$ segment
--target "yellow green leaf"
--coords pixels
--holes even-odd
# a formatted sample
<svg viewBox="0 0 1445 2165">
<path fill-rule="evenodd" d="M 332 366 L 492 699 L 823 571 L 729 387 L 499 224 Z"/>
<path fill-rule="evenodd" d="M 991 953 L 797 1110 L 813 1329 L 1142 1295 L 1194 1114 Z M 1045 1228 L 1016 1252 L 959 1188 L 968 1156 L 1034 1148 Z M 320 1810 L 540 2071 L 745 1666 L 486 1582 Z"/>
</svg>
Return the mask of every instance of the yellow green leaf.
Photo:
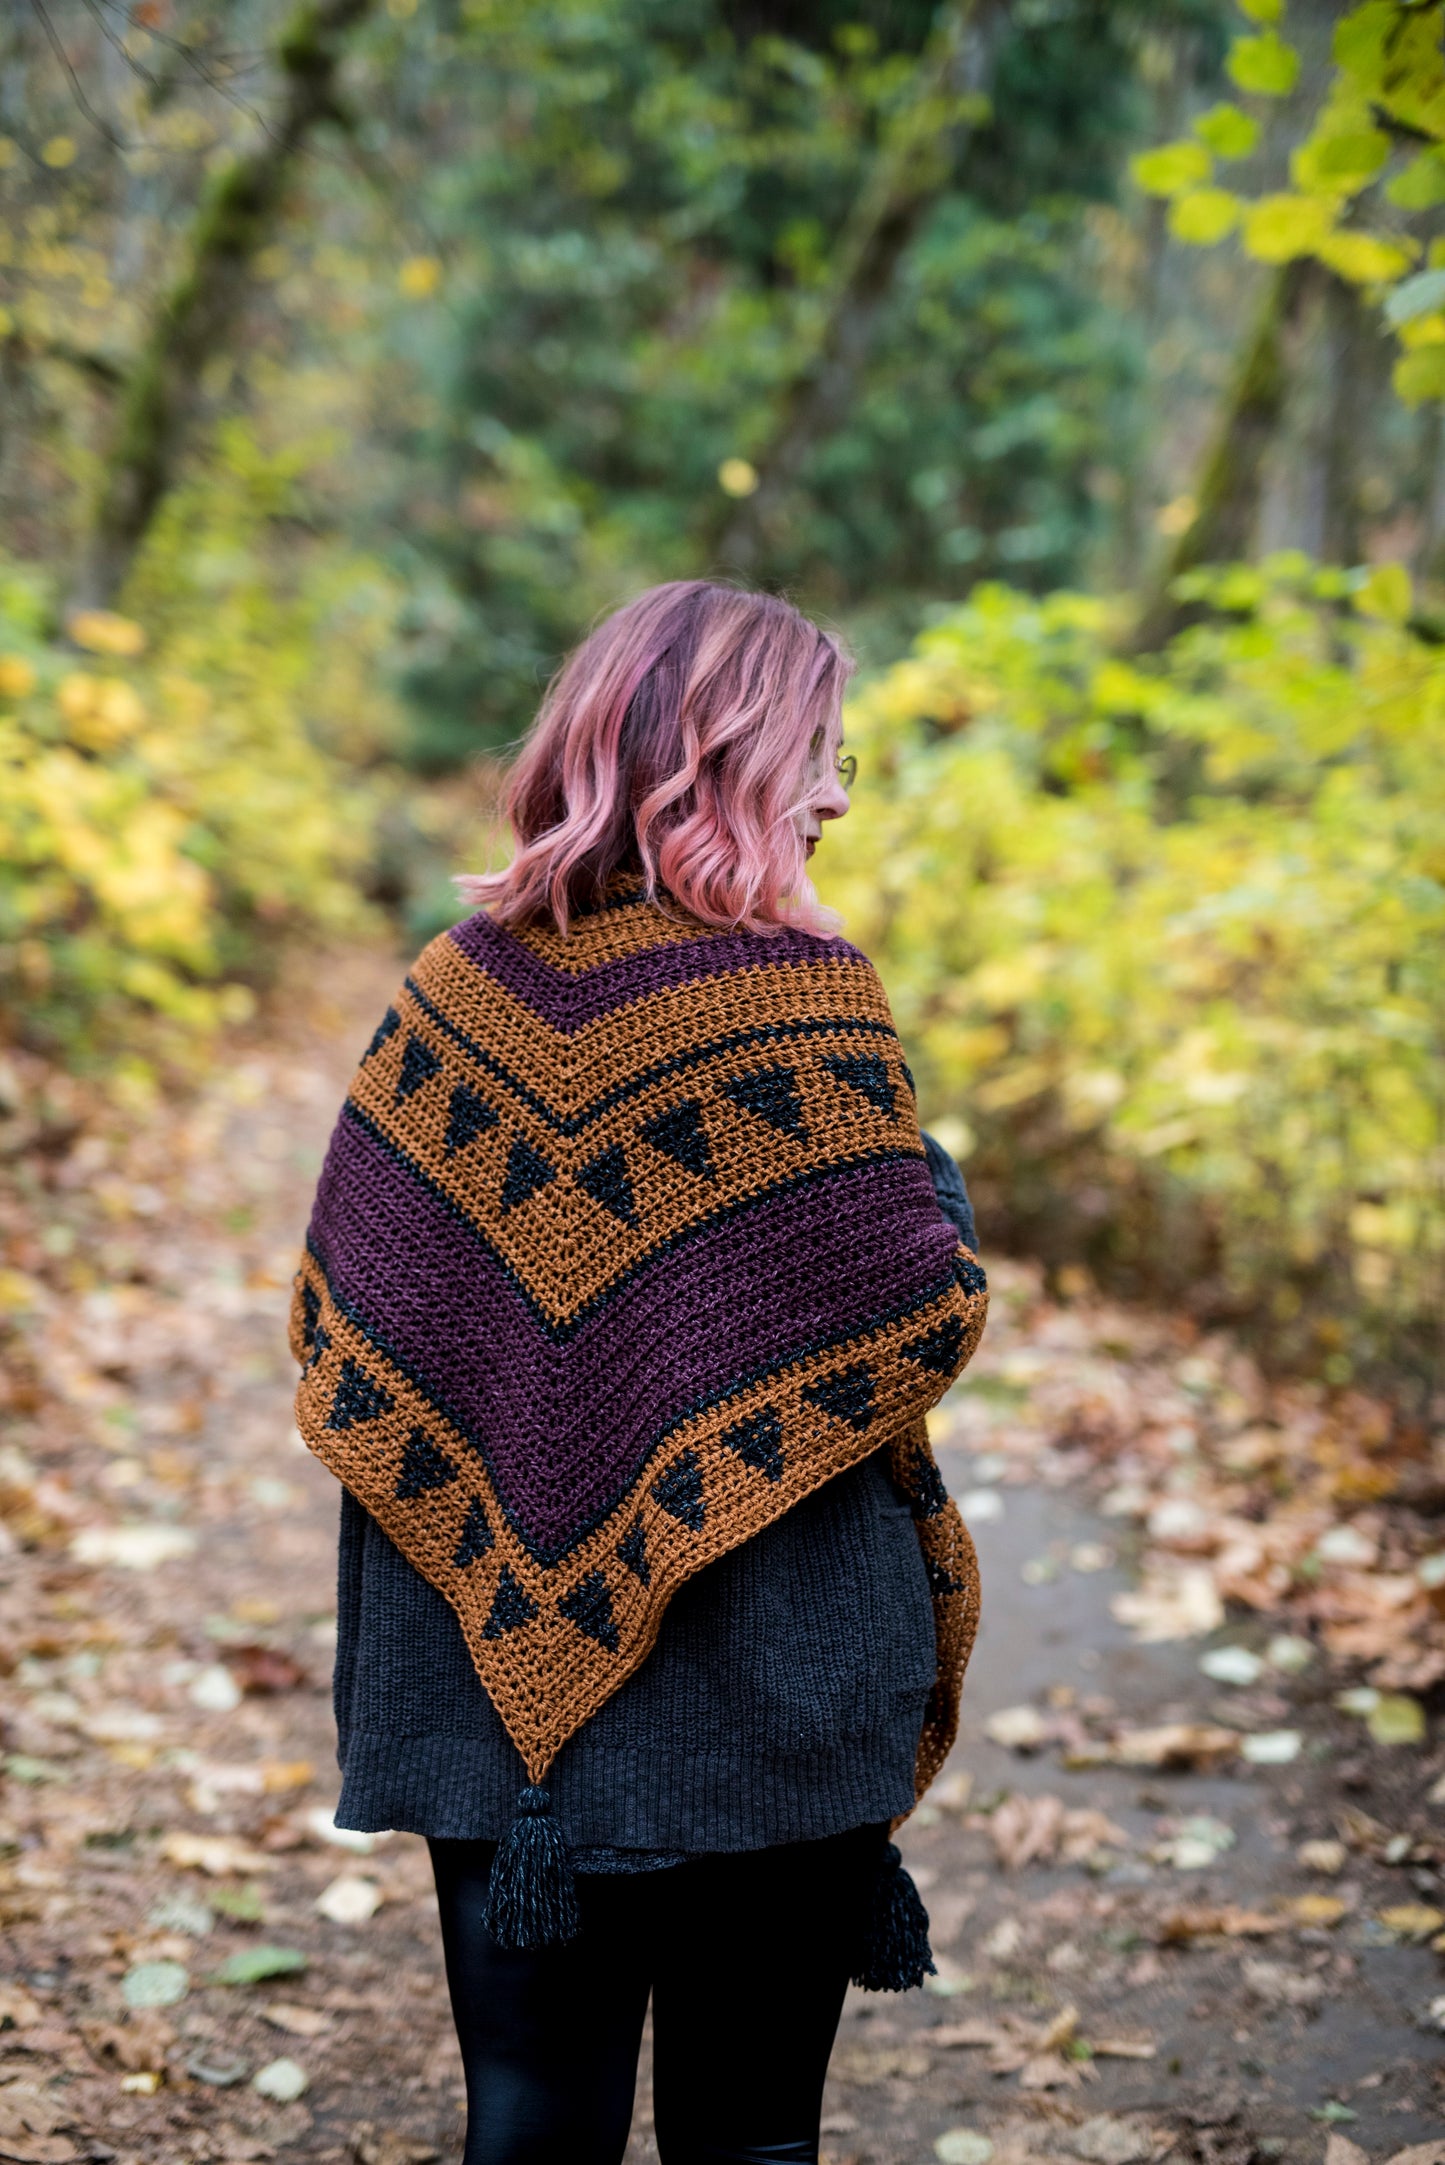
<svg viewBox="0 0 1445 2165">
<path fill-rule="evenodd" d="M 1170 209 L 1168 225 L 1175 238 L 1194 245 L 1213 245 L 1222 239 L 1237 226 L 1242 206 L 1239 198 L 1230 191 L 1220 188 L 1193 189 L 1175 198 Z"/>
<path fill-rule="evenodd" d="M 1260 131 L 1258 122 L 1233 103 L 1221 102 L 1194 120 L 1194 132 L 1213 154 L 1221 158 L 1234 159 L 1249 155 L 1258 143 Z"/>
<path fill-rule="evenodd" d="M 1432 208 L 1445 201 L 1445 148 L 1431 148 L 1423 151 L 1386 185 L 1384 192 L 1388 200 L 1402 210 L 1412 211 Z"/>
<path fill-rule="evenodd" d="M 1402 564 L 1392 563 L 1375 566 L 1354 596 L 1356 606 L 1364 614 L 1391 622 L 1402 623 L 1409 617 L 1412 605 L 1412 588 L 1409 573 Z"/>
<path fill-rule="evenodd" d="M 1337 192 L 1355 193 L 1373 179 L 1387 161 L 1391 150 L 1390 138 L 1379 128 L 1363 126 L 1311 137 L 1295 155 L 1293 162 L 1296 181 L 1302 187 L 1320 187 Z"/>
<path fill-rule="evenodd" d="M 1246 215 L 1243 236 L 1247 252 L 1262 261 L 1279 263 L 1315 251 L 1331 229 L 1335 213 L 1333 204 L 1316 197 L 1282 193 L 1263 197 Z"/>
<path fill-rule="evenodd" d="M 1172 196 L 1208 178 L 1212 169 L 1212 159 L 1202 144 L 1185 140 L 1166 145 L 1134 157 L 1131 162 L 1131 172 L 1136 184 L 1149 193 L 1161 196 Z"/>
<path fill-rule="evenodd" d="M 1445 345 L 1432 345 L 1412 350 L 1402 355 L 1391 372 L 1394 391 L 1406 405 L 1413 407 L 1432 399 L 1445 399 Z"/>
<path fill-rule="evenodd" d="M 1271 24 L 1279 21 L 1283 12 L 1283 0 L 1236 0 L 1241 12 L 1254 21 L 1267 24 Z"/>
<path fill-rule="evenodd" d="M 1402 277 L 1413 261 L 1408 244 L 1357 231 L 1337 231 L 1329 234 L 1316 245 L 1315 254 L 1340 276 L 1354 284 L 1388 284 Z"/>
<path fill-rule="evenodd" d="M 1299 73 L 1299 54 L 1271 28 L 1257 35 L 1235 38 L 1225 64 L 1230 77 L 1243 90 L 1261 96 L 1283 96 L 1293 89 Z"/>
</svg>

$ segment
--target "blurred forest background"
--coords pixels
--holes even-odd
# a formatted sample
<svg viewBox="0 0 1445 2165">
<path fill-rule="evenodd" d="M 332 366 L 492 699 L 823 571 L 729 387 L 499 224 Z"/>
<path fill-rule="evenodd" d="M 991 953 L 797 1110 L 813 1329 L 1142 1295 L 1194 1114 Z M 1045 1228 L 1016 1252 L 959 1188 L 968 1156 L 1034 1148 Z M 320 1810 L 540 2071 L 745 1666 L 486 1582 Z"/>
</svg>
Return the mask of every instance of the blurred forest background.
<svg viewBox="0 0 1445 2165">
<path fill-rule="evenodd" d="M 862 761 L 853 820 L 824 847 L 821 885 L 886 973 L 930 1121 L 968 1165 L 989 1242 L 1042 1256 L 1057 1290 L 1096 1281 L 1243 1329 L 1271 1361 L 1333 1388 L 1379 1378 L 1419 1411 L 1438 1386 L 1445 1233 L 1445 7 L 1400 0 L 945 0 L 14 0 L 0 30 L 0 1145 L 14 1161 L 70 1146 L 82 1101 L 145 1117 L 254 1012 L 296 945 L 424 936 L 457 915 L 449 876 L 495 857 L 498 775 L 559 654 L 597 612 L 654 580 L 709 570 L 777 585 L 842 628 L 863 664 L 848 730 Z M 85 1280 L 62 1240 L 42 1264 L 0 1270 L 0 1302 L 22 1323 L 37 1267 Z"/>
</svg>

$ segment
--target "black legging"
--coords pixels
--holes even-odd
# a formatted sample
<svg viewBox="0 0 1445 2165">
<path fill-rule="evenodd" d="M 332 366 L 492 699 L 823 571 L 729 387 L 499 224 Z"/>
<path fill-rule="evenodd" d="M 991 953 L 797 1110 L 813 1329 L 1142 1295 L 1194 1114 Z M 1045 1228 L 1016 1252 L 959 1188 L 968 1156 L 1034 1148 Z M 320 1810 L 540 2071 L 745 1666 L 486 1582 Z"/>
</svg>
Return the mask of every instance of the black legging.
<svg viewBox="0 0 1445 2165">
<path fill-rule="evenodd" d="M 887 1831 L 879 1825 L 816 1842 L 703 1858 L 644 1875 L 579 1877 L 582 1934 L 567 1944 L 528 1954 L 500 1950 L 482 1924 L 494 1844 L 456 1840 L 431 1842 L 450 1994 L 467 2076 L 468 2128 L 463 2165 L 620 2165 L 628 2140 L 642 2027 L 650 1993 L 653 2001 L 655 2129 L 662 2165 L 817 2165 L 822 2091 L 827 2065 Z"/>
</svg>

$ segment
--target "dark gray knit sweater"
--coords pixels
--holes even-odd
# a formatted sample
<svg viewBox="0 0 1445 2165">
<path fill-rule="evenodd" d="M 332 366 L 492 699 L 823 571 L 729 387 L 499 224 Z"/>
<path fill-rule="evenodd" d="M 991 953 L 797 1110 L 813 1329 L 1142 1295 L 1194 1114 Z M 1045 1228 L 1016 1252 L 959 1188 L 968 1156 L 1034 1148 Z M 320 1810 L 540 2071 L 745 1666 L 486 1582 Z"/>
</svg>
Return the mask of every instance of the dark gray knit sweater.
<svg viewBox="0 0 1445 2165">
<path fill-rule="evenodd" d="M 825 1836 L 897 1816 L 913 1806 L 915 1753 L 936 1664 L 930 1598 L 912 1520 L 876 1455 L 840 1475 L 764 1531 L 699 1573 L 672 1597 L 653 1653 L 563 1750 L 547 1777 L 554 1810 L 583 1870 L 657 1866 L 693 1852 L 748 1849 Z M 526 1773 L 475 1672 L 451 1607 L 399 1552 L 361 1505 L 342 1491 L 334 1700 L 344 1783 L 336 1822 L 353 1830 L 399 1829 L 436 1837 L 500 1838 L 510 1823 Z M 947 1152 L 924 1136 L 939 1203 L 972 1249 L 976 1236 L 963 1178 Z"/>
</svg>

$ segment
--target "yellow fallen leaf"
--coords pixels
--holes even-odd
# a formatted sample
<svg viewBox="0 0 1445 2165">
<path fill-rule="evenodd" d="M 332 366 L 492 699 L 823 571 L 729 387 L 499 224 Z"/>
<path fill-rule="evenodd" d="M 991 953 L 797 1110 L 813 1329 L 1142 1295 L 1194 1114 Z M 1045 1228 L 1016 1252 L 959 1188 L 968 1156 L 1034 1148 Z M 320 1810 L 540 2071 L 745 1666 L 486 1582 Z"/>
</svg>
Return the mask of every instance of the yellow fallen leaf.
<svg viewBox="0 0 1445 2165">
<path fill-rule="evenodd" d="M 238 1838 L 224 1835 L 202 1835 L 183 1830 L 172 1830 L 163 1840 L 160 1853 L 165 1860 L 184 1869 L 196 1869 L 215 1877 L 269 1872 L 275 1869 L 275 1859 Z"/>
<path fill-rule="evenodd" d="M 1389 1907 L 1379 1912 L 1379 1921 L 1398 1937 L 1414 1940 L 1424 1940 L 1445 1928 L 1445 1911 L 1426 1904 L 1408 1903 Z"/>
<path fill-rule="evenodd" d="M 1309 1893 L 1290 1899 L 1282 1905 L 1296 1924 L 1307 1927 L 1332 1927 L 1347 1913 L 1347 1904 L 1340 1897 L 1314 1893 Z"/>
</svg>

